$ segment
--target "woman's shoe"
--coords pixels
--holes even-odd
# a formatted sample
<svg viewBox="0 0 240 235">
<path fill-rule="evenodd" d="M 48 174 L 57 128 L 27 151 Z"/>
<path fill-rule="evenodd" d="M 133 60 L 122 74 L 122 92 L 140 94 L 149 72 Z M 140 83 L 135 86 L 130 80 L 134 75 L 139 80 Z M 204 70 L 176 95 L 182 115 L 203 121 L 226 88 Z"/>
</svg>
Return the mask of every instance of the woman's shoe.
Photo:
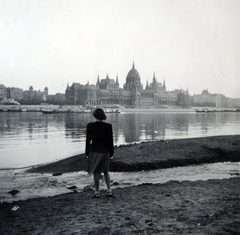
<svg viewBox="0 0 240 235">
<path fill-rule="evenodd" d="M 97 194 L 94 194 L 92 198 L 95 199 L 96 198 L 100 198 L 100 194 L 96 193 Z"/>
<path fill-rule="evenodd" d="M 107 192 L 107 196 L 109 197 L 113 197 L 113 193 L 110 191 L 111 192 Z"/>
</svg>

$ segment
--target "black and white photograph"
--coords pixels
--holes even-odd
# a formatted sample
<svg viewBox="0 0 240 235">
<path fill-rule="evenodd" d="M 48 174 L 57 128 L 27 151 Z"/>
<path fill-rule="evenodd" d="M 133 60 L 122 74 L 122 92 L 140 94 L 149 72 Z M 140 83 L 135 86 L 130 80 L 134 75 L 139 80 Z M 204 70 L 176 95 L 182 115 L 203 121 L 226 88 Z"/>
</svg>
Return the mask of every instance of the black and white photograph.
<svg viewBox="0 0 240 235">
<path fill-rule="evenodd" d="M 7 235 L 68 235 L 79 234 L 84 235 L 183 234 L 206 235 L 211 234 L 232 235 L 239 234 L 240 226 L 240 0 L 37 0 L 0 0 L 0 235 Z"/>
</svg>

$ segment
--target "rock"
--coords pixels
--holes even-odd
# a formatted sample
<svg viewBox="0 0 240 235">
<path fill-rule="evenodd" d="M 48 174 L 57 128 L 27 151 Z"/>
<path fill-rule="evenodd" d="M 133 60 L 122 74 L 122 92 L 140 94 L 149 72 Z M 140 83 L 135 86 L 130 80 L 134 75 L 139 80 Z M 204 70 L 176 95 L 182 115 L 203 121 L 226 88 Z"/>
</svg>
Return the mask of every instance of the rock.
<svg viewBox="0 0 240 235">
<path fill-rule="evenodd" d="M 73 186 L 69 186 L 66 188 L 72 190 L 77 188 L 78 187 L 74 185 Z"/>
<path fill-rule="evenodd" d="M 16 205 L 12 208 L 12 211 L 18 211 L 16 210 L 20 209 L 20 207 Z"/>
<path fill-rule="evenodd" d="M 91 191 L 93 191 L 92 187 L 89 185 L 87 187 L 86 185 L 83 189 L 84 192 Z"/>
<path fill-rule="evenodd" d="M 62 175 L 62 173 L 53 173 L 52 176 L 58 176 Z"/>
<path fill-rule="evenodd" d="M 147 225 L 149 226 L 153 226 L 155 224 L 151 222 Z"/>
<path fill-rule="evenodd" d="M 20 192 L 19 190 L 14 189 L 8 192 L 8 193 L 12 195 L 13 196 Z"/>
<path fill-rule="evenodd" d="M 153 221 L 151 219 L 147 219 L 146 218 L 145 223 L 149 223 Z"/>
</svg>

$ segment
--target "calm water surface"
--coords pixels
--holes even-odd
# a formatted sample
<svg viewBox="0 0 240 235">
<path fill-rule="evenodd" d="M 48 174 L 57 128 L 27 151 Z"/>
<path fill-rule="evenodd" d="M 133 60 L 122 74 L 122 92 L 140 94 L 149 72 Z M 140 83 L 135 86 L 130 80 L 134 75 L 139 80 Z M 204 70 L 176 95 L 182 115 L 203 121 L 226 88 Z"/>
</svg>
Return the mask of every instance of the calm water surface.
<svg viewBox="0 0 240 235">
<path fill-rule="evenodd" d="M 84 152 L 85 144 L 85 131 L 87 123 L 94 120 L 91 114 L 43 114 L 39 112 L 24 112 L 20 113 L 2 112 L 0 115 L 0 168 L 24 167 L 53 161 L 72 156 Z M 113 125 L 114 137 L 115 145 L 164 139 L 188 138 L 209 136 L 226 135 L 240 135 L 240 113 L 209 113 L 181 112 L 158 112 L 151 112 L 147 112 L 111 114 L 107 114 L 107 121 Z"/>
</svg>

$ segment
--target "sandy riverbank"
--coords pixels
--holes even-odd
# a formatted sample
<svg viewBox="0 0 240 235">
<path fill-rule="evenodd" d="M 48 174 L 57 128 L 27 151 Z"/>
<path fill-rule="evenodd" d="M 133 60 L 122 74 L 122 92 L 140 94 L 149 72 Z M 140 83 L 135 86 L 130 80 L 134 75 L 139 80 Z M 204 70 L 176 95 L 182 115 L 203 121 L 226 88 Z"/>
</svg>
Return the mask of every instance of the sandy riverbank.
<svg viewBox="0 0 240 235">
<path fill-rule="evenodd" d="M 82 192 L 74 192 L 51 197 L 34 199 L 9 203 L 0 204 L 0 234 L 103 234 L 189 234 L 239 234 L 240 228 L 240 182 L 239 171 L 231 179 L 200 181 L 186 181 L 182 182 L 172 181 L 162 184 L 147 184 L 131 187 L 114 189 L 114 198 L 105 197 L 106 190 L 101 190 L 101 199 L 91 199 L 93 192 L 91 188 L 87 188 Z M 213 137 L 149 142 L 127 146 L 120 146 L 116 148 L 115 156 L 111 164 L 111 171 L 127 171 L 162 168 L 178 166 L 185 166 L 191 164 L 199 164 L 209 162 L 240 161 L 240 136 L 220 136 Z M 31 172 L 63 173 L 84 170 L 87 163 L 85 156 L 79 155 L 53 163 L 31 169 Z M 19 208 L 16 211 L 12 210 L 16 204 Z"/>
<path fill-rule="evenodd" d="M 84 192 L 64 194 L 52 197 L 27 200 L 9 204 L 5 203 L 0 205 L 0 233 L 13 235 L 18 234 L 89 234 L 101 235 L 112 234 L 117 235 L 138 234 L 239 234 L 240 228 L 240 177 L 231 179 L 200 181 L 193 182 L 185 181 L 180 183 L 176 181 L 171 181 L 165 184 L 160 184 L 152 185 L 150 184 L 114 190 L 114 198 L 107 198 L 103 190 L 100 199 L 91 199 L 93 191 L 87 188 Z M 11 210 L 16 204 L 19 208 L 15 211 Z"/>
<path fill-rule="evenodd" d="M 139 144 L 122 145 L 115 148 L 114 158 L 111 160 L 110 171 L 117 172 L 147 170 L 158 169 L 206 163 L 224 162 L 229 161 L 235 162 L 240 161 L 240 135 L 234 136 L 220 136 L 199 138 L 181 139 L 167 140 L 163 141 L 143 142 Z M 27 171 L 34 173 L 62 173 L 78 171 L 83 171 L 87 169 L 87 160 L 85 154 L 82 154 L 52 163 L 32 168 Z"/>
</svg>

